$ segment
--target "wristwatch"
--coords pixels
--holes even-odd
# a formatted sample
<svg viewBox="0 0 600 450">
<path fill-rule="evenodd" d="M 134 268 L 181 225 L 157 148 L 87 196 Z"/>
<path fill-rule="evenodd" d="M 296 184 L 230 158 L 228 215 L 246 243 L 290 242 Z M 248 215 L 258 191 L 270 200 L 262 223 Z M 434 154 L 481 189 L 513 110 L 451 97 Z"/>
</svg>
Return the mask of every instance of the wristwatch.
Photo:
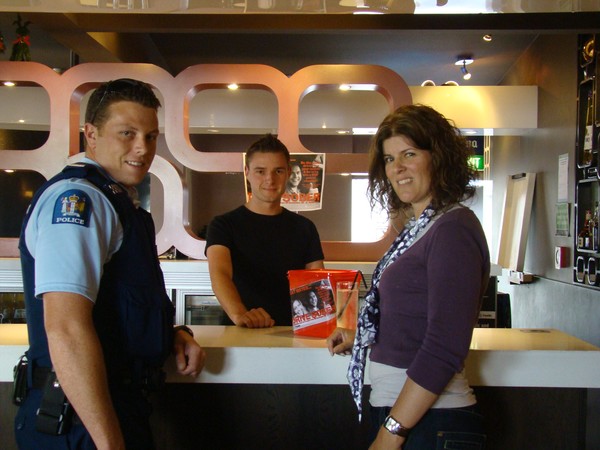
<svg viewBox="0 0 600 450">
<path fill-rule="evenodd" d="M 390 415 L 388 415 L 385 420 L 383 425 L 386 430 L 395 435 L 406 438 L 411 430 L 405 427 L 399 422 Z"/>
<path fill-rule="evenodd" d="M 191 336 L 194 337 L 194 333 L 193 332 L 189 327 L 184 325 L 179 325 L 181 326 L 175 326 L 174 329 L 174 333 L 176 333 L 181 330 L 187 333 Z"/>
</svg>

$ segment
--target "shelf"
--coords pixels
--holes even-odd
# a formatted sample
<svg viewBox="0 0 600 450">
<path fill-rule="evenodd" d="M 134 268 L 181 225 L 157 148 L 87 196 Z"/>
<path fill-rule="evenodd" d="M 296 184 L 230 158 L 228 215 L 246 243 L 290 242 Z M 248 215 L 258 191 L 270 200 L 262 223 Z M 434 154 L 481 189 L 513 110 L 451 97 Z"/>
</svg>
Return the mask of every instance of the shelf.
<svg viewBox="0 0 600 450">
<path fill-rule="evenodd" d="M 584 253 L 592 255 L 598 255 L 598 251 L 597 249 L 595 250 L 585 249 L 577 247 L 576 250 L 580 253 Z"/>
<path fill-rule="evenodd" d="M 578 236 L 584 225 L 587 210 L 594 212 L 595 206 L 600 199 L 600 184 L 599 173 L 600 157 L 599 153 L 600 109 L 596 83 L 597 81 L 598 63 L 595 57 L 596 53 L 596 35 L 591 33 L 579 36 L 578 49 L 578 79 L 576 137 L 576 174 L 575 223 L 573 263 L 573 282 L 581 286 L 600 290 L 600 273 L 598 269 L 600 265 L 600 251 L 578 247 Z M 584 156 L 583 150 L 585 141 L 591 149 L 591 161 L 585 164 L 581 162 Z M 590 135 L 585 133 L 588 120 L 592 123 L 591 146 L 589 144 Z M 588 158 L 590 154 L 586 153 L 584 157 Z"/>
<path fill-rule="evenodd" d="M 598 169 L 596 166 L 592 167 L 591 163 L 590 165 L 583 167 L 578 167 L 581 169 L 585 169 L 585 173 L 581 179 L 576 182 L 580 184 L 589 183 L 593 183 L 597 181 L 598 181 Z M 595 172 L 593 173 L 595 174 L 590 173 L 586 173 L 591 171 Z"/>
</svg>

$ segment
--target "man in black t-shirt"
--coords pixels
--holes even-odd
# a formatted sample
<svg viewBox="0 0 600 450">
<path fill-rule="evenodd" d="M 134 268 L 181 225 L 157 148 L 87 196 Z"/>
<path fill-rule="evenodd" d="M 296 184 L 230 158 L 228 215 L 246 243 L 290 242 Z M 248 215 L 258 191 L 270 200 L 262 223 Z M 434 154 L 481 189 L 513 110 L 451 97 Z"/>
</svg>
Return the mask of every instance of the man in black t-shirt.
<svg viewBox="0 0 600 450">
<path fill-rule="evenodd" d="M 287 210 L 280 205 L 290 173 L 290 155 L 284 144 L 269 133 L 250 147 L 246 153 L 245 174 L 251 188 L 251 198 L 247 203 L 223 215 L 215 217 L 208 227 L 206 249 L 212 286 L 215 293 L 224 310 L 235 325 L 251 328 L 269 327 L 275 325 L 291 325 L 292 319 L 287 272 L 291 270 L 323 268 L 323 254 L 318 233 L 313 223 L 305 217 Z"/>
</svg>

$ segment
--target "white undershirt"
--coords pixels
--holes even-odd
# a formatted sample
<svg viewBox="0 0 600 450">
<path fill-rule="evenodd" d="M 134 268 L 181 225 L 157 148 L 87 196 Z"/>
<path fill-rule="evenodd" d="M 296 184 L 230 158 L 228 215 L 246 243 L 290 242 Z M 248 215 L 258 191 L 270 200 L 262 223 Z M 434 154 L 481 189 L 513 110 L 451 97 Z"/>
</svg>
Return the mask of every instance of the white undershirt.
<svg viewBox="0 0 600 450">
<path fill-rule="evenodd" d="M 371 382 L 370 404 L 375 407 L 392 407 L 396 401 L 407 379 L 406 369 L 403 369 L 371 361 L 369 363 L 369 375 Z M 475 395 L 469 385 L 464 370 L 455 374 L 431 408 L 457 408 L 470 406 L 476 403 Z"/>
</svg>

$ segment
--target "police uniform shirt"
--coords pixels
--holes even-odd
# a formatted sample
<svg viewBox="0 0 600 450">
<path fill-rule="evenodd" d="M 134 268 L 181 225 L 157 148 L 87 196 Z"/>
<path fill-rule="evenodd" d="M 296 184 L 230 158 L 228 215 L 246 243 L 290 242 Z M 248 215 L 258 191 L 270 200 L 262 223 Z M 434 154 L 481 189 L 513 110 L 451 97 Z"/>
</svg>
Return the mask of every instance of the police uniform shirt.
<svg viewBox="0 0 600 450">
<path fill-rule="evenodd" d="M 84 179 L 73 179 L 59 181 L 47 188 L 38 201 L 27 225 L 25 233 L 25 241 L 28 249 L 35 259 L 35 295 L 40 298 L 45 292 L 68 292 L 82 295 L 92 301 L 96 299 L 104 265 L 119 248 L 123 239 L 123 230 L 116 211 L 110 202 L 98 188 Z M 84 158 L 82 162 L 99 166 L 92 160 Z"/>
</svg>

